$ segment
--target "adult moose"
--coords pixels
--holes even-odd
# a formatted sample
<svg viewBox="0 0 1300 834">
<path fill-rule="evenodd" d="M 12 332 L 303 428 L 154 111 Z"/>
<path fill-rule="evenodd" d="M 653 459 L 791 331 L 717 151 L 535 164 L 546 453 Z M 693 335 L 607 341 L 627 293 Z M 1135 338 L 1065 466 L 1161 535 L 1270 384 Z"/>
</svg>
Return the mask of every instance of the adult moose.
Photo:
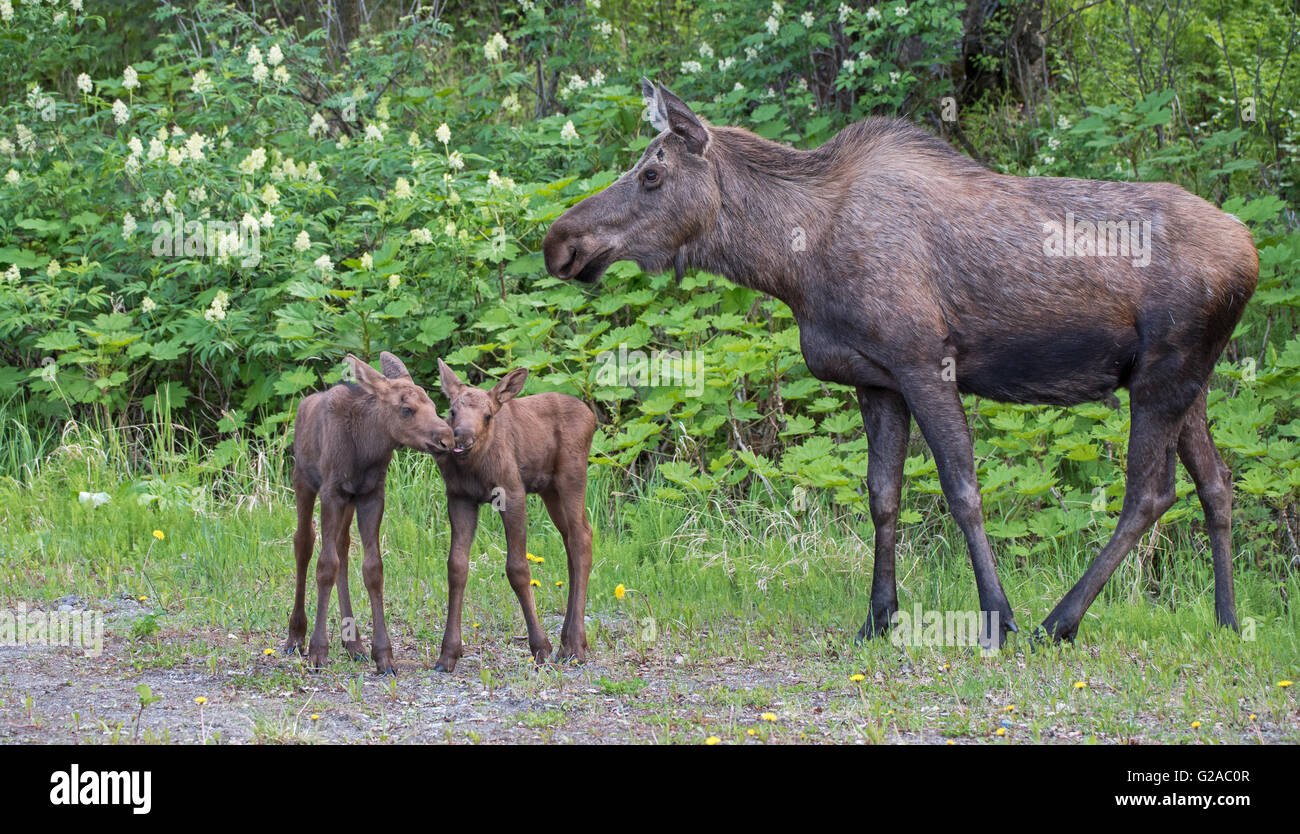
<svg viewBox="0 0 1300 834">
<path fill-rule="evenodd" d="M 902 120 L 873 118 L 851 125 L 818 149 L 797 151 L 736 128 L 707 125 L 666 88 L 642 80 L 650 121 L 659 132 L 636 165 L 603 191 L 582 201 L 555 221 L 543 242 L 547 269 L 556 277 L 594 283 L 614 261 L 630 259 L 646 270 L 703 268 L 786 302 L 799 324 L 803 357 L 816 378 L 855 386 L 869 442 L 867 482 L 876 538 L 871 611 L 858 637 L 881 635 L 898 607 L 894 570 L 896 524 L 910 420 L 914 416 L 935 458 L 945 498 L 967 542 L 983 612 L 998 616 L 998 645 L 1016 626 L 985 534 L 971 438 L 959 395 L 969 392 L 999 401 L 1067 405 L 1106 398 L 1121 386 L 1130 390 L 1131 420 L 1126 494 L 1116 530 L 1102 551 L 1041 625 L 1052 640 L 1073 639 L 1086 610 L 1129 550 L 1175 500 L 1175 454 L 1193 478 L 1205 512 L 1214 566 L 1218 622 L 1236 629 L 1230 546 L 1231 476 L 1211 438 L 1206 413 L 1206 383 L 1258 280 L 1258 259 L 1249 231 L 1235 219 L 1175 185 L 1000 176 Z M 1118 246 L 1097 246 L 1096 232 L 1126 230 Z"/>
</svg>

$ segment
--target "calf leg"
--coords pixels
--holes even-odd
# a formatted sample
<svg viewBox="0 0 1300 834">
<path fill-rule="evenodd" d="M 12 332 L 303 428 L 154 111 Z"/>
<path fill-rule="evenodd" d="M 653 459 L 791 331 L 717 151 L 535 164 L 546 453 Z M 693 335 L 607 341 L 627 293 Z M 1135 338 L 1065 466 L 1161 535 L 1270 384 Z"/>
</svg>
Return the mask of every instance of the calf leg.
<svg viewBox="0 0 1300 834">
<path fill-rule="evenodd" d="M 1232 574 L 1231 530 L 1232 482 L 1231 473 L 1218 451 L 1210 434 L 1206 410 L 1206 396 L 1203 390 L 1187 413 L 1177 440 L 1178 454 L 1193 480 L 1202 505 L 1211 546 L 1215 583 L 1215 605 L 1219 626 L 1238 630 Z"/>
<path fill-rule="evenodd" d="M 578 662 L 585 662 L 585 652 L 588 647 L 585 629 L 585 615 L 587 586 L 592 564 L 592 532 L 586 516 L 585 501 L 586 478 L 584 472 L 580 483 L 568 485 L 568 491 L 562 495 L 554 492 L 542 493 L 542 497 L 551 518 L 562 535 L 566 551 L 569 581 L 567 610 L 561 633 L 561 649 L 556 660 L 574 659 Z"/>
<path fill-rule="evenodd" d="M 284 650 L 286 654 L 302 653 L 307 625 L 305 610 L 305 596 L 306 574 L 315 544 L 314 510 L 317 494 L 306 483 L 295 477 L 294 485 L 297 513 L 297 527 L 294 538 L 295 574 L 295 591 L 293 608 L 289 622 L 288 636 Z"/>
<path fill-rule="evenodd" d="M 436 671 L 452 672 L 463 652 L 461 622 L 464 593 L 468 572 L 468 557 L 478 522 L 478 506 L 475 502 L 458 497 L 448 496 L 448 510 L 451 532 L 451 541 L 448 559 L 448 601 L 447 618 L 439 658 L 434 667 Z"/>
<path fill-rule="evenodd" d="M 955 384 L 942 386 L 932 383 L 905 390 L 906 401 L 934 455 L 943 492 L 953 515 L 965 538 L 974 571 L 980 605 L 985 617 L 981 633 L 989 646 L 1002 646 L 1007 631 L 1018 631 L 1012 611 L 997 574 L 995 559 L 984 530 L 981 495 L 976 477 L 971 436 Z M 998 618 L 997 634 L 992 633 L 992 616 L 995 612 Z"/>
<path fill-rule="evenodd" d="M 870 508 L 874 529 L 874 560 L 870 615 L 858 633 L 857 640 L 884 635 L 898 606 L 895 573 L 896 528 L 910 424 L 910 413 L 903 396 L 894 390 L 859 388 L 857 392 L 869 445 L 867 483 Z"/>
<path fill-rule="evenodd" d="M 339 539 L 336 546 L 339 559 L 339 567 L 336 582 L 340 609 L 341 631 L 341 641 L 347 656 L 354 660 L 365 660 L 365 654 L 358 624 L 354 615 L 349 588 L 349 566 L 350 532 L 355 505 L 350 503 L 345 509 L 339 528 Z"/>
<path fill-rule="evenodd" d="M 330 596 L 336 582 L 339 563 L 337 548 L 339 526 L 345 515 L 347 500 L 328 491 L 321 493 L 322 551 L 317 563 L 316 575 L 318 598 L 314 628 L 308 646 L 309 665 L 318 669 L 324 666 L 328 654 L 327 621 Z"/>
<path fill-rule="evenodd" d="M 505 508 L 501 513 L 504 524 L 507 544 L 507 555 L 506 570 L 509 581 L 519 601 L 527 627 L 529 647 L 536 663 L 544 663 L 550 655 L 552 646 L 541 627 L 536 611 L 532 585 L 531 571 L 526 556 L 526 495 L 522 489 L 508 492 Z"/>
<path fill-rule="evenodd" d="M 386 625 L 383 603 L 383 568 L 379 545 L 379 533 L 384 507 L 384 492 L 382 487 L 357 501 L 358 531 L 361 539 L 363 551 L 363 579 L 370 598 L 372 617 L 373 639 L 371 655 L 380 674 L 397 674 L 393 663 L 391 642 Z"/>
<path fill-rule="evenodd" d="M 1111 538 L 1078 581 L 1068 592 L 1043 622 L 1042 628 L 1052 640 L 1073 640 L 1083 616 L 1120 563 L 1147 530 L 1175 501 L 1175 440 L 1183 420 L 1183 412 L 1172 413 L 1166 404 L 1148 404 L 1133 388 L 1132 409 L 1125 498 L 1116 529 Z"/>
</svg>

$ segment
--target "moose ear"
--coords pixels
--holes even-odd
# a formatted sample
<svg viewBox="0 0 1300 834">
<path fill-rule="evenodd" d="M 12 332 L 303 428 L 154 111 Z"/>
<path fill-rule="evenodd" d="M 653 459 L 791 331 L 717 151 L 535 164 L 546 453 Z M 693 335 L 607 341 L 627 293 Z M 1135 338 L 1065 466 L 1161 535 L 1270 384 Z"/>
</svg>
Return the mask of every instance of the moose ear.
<svg viewBox="0 0 1300 834">
<path fill-rule="evenodd" d="M 403 379 L 411 380 L 411 376 L 403 362 L 390 352 L 384 351 L 380 353 L 380 363 L 383 374 L 386 378 L 394 380 Z"/>
<path fill-rule="evenodd" d="M 490 395 L 499 408 L 518 394 L 524 386 L 528 375 L 528 368 L 518 368 L 511 371 L 490 390 Z"/>
<path fill-rule="evenodd" d="M 669 129 L 669 121 L 663 100 L 659 93 L 659 87 L 643 76 L 641 83 L 643 97 L 646 107 L 645 119 L 650 122 L 655 129 L 661 132 Z"/>
<path fill-rule="evenodd" d="M 710 136 L 706 125 L 689 107 L 685 102 L 660 84 L 657 99 L 666 116 L 668 129 L 684 140 L 688 151 L 696 155 L 701 155 L 709 144 Z"/>
<path fill-rule="evenodd" d="M 349 353 L 346 357 L 346 361 L 350 366 L 356 382 L 365 388 L 371 389 L 386 382 L 385 377 L 375 370 L 367 363 Z"/>
<path fill-rule="evenodd" d="M 466 386 L 458 377 L 452 369 L 440 358 L 438 364 L 440 380 L 443 391 L 449 400 L 454 400 Z"/>
</svg>

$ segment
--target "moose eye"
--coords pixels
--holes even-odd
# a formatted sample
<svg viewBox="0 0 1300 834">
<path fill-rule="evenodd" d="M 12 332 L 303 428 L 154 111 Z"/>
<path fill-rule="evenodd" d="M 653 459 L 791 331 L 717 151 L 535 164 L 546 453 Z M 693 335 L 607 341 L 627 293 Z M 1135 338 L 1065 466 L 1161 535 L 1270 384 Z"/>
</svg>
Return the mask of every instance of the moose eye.
<svg viewBox="0 0 1300 834">
<path fill-rule="evenodd" d="M 485 424 L 490 423 L 492 418 L 492 416 L 490 413 L 485 416 Z"/>
<path fill-rule="evenodd" d="M 455 409 L 451 409 L 450 411 L 449 409 L 448 415 L 449 419 L 455 419 L 456 413 Z"/>
<path fill-rule="evenodd" d="M 647 168 L 642 175 L 642 184 L 647 189 L 657 188 L 662 182 L 662 175 L 660 171 L 655 168 Z"/>
<path fill-rule="evenodd" d="M 400 413 L 403 418 L 410 418 L 413 414 L 413 410 L 409 407 L 402 407 Z"/>
</svg>

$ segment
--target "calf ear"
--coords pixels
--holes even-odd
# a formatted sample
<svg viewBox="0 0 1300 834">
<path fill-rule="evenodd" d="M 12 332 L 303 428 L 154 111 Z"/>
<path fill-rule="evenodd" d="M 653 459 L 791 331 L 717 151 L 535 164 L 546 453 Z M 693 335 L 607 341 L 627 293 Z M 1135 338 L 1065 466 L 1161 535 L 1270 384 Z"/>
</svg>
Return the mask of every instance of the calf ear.
<svg viewBox="0 0 1300 834">
<path fill-rule="evenodd" d="M 710 140 L 710 135 L 706 126 L 685 102 L 660 84 L 658 88 L 658 102 L 666 114 L 667 126 L 673 133 L 683 139 L 689 152 L 698 155 L 702 154 L 707 147 Z"/>
<path fill-rule="evenodd" d="M 491 397 L 498 407 L 503 405 L 518 394 L 524 386 L 528 375 L 528 368 L 518 368 L 511 371 L 489 391 Z"/>
<path fill-rule="evenodd" d="M 440 380 L 443 391 L 449 400 L 454 400 L 466 386 L 458 377 L 452 369 L 440 358 L 438 364 Z"/>
<path fill-rule="evenodd" d="M 669 129 L 669 121 L 663 98 L 659 94 L 659 88 L 647 78 L 643 77 L 641 83 L 644 102 L 646 106 L 645 119 L 650 122 L 655 129 L 662 132 Z"/>
<path fill-rule="evenodd" d="M 366 389 L 373 389 L 377 386 L 386 382 L 385 377 L 375 370 L 367 363 L 349 353 L 345 357 L 352 370 L 356 382 Z"/>
<path fill-rule="evenodd" d="M 400 379 L 405 379 L 410 380 L 411 376 L 403 362 L 390 352 L 384 351 L 380 355 L 381 368 L 385 377 L 395 380 Z"/>
</svg>

